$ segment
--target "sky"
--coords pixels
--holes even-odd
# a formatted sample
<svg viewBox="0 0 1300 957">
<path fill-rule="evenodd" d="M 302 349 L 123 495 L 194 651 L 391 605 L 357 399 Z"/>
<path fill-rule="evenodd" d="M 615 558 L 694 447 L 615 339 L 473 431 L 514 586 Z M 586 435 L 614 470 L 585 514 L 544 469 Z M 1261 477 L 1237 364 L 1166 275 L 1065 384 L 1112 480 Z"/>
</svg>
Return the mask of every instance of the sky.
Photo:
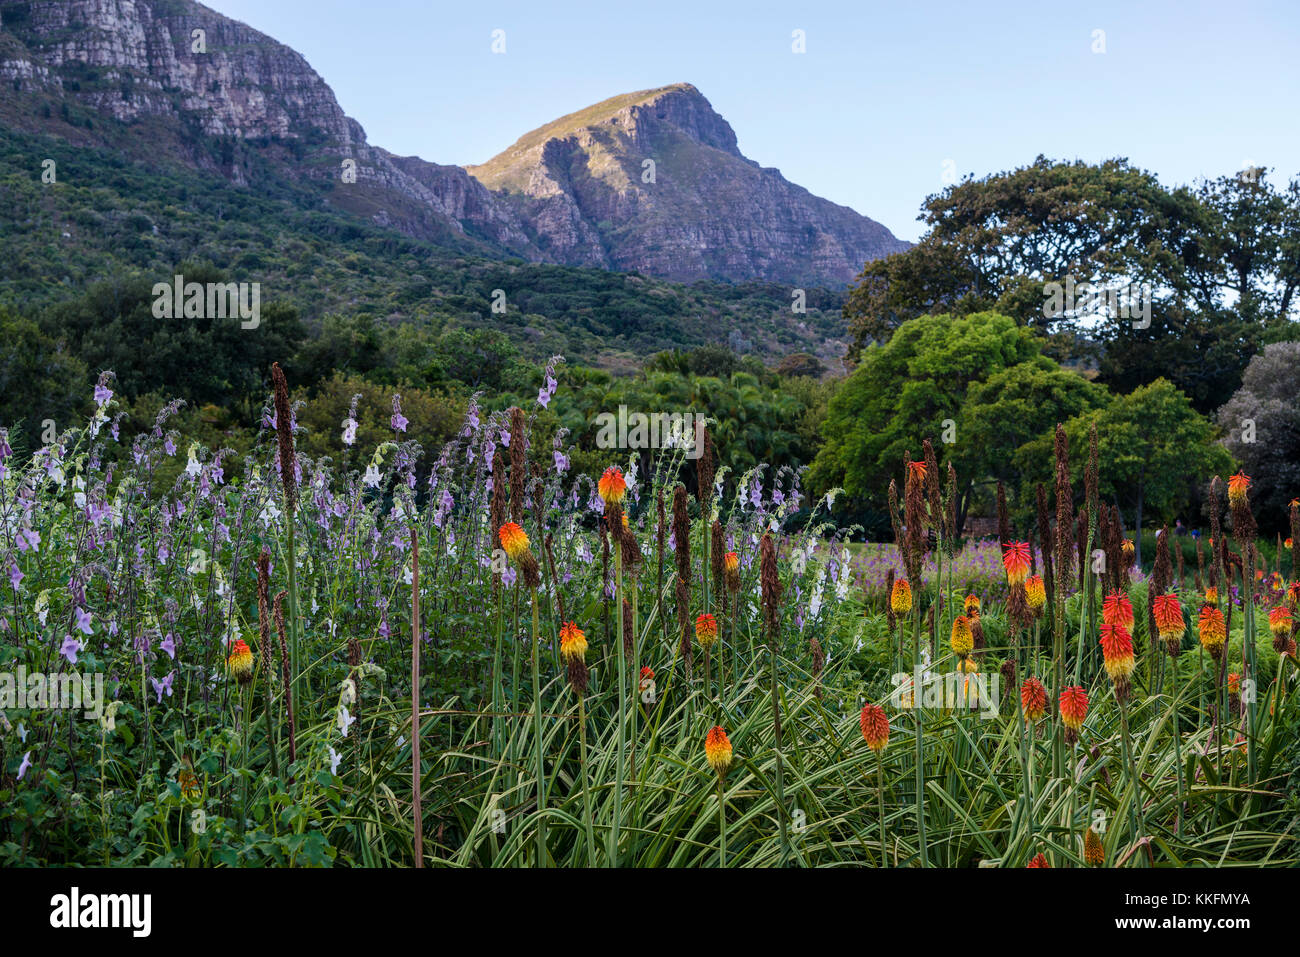
<svg viewBox="0 0 1300 957">
<path fill-rule="evenodd" d="M 683 81 L 693 83 L 735 130 L 743 154 L 815 193 L 880 221 L 901 238 L 916 241 L 925 230 L 917 220 L 924 198 L 969 175 L 981 177 L 1031 163 L 1037 156 L 1094 162 L 1121 156 L 1173 187 L 1259 165 L 1283 183 L 1300 173 L 1300 2 L 1281 2 L 955 3 L 943 2 L 760 2 L 607 0 L 603 2 L 441 3 L 425 0 L 206 0 L 206 5 L 269 35 L 301 53 L 331 87 L 345 112 L 364 126 L 369 143 L 445 165 L 481 163 L 554 118 L 611 96 Z M 504 31 L 505 53 L 491 51 L 496 30 Z M 794 31 L 802 31 L 804 53 L 794 53 Z"/>
</svg>

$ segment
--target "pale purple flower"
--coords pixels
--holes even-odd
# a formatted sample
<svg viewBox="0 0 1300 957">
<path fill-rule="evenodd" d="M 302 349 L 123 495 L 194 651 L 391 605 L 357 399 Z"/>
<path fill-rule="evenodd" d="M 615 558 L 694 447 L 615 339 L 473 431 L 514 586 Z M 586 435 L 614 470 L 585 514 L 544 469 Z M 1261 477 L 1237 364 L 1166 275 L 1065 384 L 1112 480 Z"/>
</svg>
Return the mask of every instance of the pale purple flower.
<svg viewBox="0 0 1300 957">
<path fill-rule="evenodd" d="M 400 394 L 394 394 L 392 404 L 393 413 L 391 419 L 391 425 L 394 430 L 398 432 L 405 432 L 409 421 L 401 414 Z"/>
<path fill-rule="evenodd" d="M 16 565 L 11 565 L 9 576 L 12 586 L 16 590 L 24 577 L 25 577 L 21 570 Z"/>
<path fill-rule="evenodd" d="M 30 756 L 32 752 L 28 751 L 24 756 L 17 773 L 17 779 L 22 780 L 26 772 L 31 766 Z"/>
<path fill-rule="evenodd" d="M 71 635 L 67 635 L 64 640 L 60 649 L 60 654 L 71 664 L 77 664 L 77 657 L 84 645 Z"/>
<path fill-rule="evenodd" d="M 93 629 L 91 624 L 92 618 L 92 614 L 79 606 L 74 613 L 75 623 L 75 627 L 84 634 L 89 635 L 93 634 Z"/>
<path fill-rule="evenodd" d="M 173 694 L 172 688 L 175 672 L 173 671 L 167 674 L 167 676 L 160 681 L 151 677 L 150 680 L 157 697 L 158 703 L 161 703 L 164 694 L 169 697 Z"/>
<path fill-rule="evenodd" d="M 160 649 L 166 653 L 170 659 L 175 660 L 175 643 L 173 634 L 168 632 L 160 644 Z"/>
</svg>

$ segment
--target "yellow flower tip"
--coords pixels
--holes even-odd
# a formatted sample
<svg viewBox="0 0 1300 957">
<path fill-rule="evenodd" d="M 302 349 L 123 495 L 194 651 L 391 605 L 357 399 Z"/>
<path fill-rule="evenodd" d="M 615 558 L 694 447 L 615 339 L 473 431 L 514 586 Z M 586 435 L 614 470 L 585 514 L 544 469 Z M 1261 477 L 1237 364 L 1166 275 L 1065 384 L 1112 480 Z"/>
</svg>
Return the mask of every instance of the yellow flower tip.
<svg viewBox="0 0 1300 957">
<path fill-rule="evenodd" d="M 1025 587 L 1026 602 L 1029 608 L 1036 611 L 1044 607 L 1046 600 L 1045 586 L 1042 575 L 1034 575 L 1026 579 L 1024 587 Z"/>
<path fill-rule="evenodd" d="M 697 617 L 695 626 L 697 639 L 702 648 L 708 649 L 716 641 L 718 634 L 718 627 L 715 617 L 709 613 L 702 613 Z"/>
<path fill-rule="evenodd" d="M 561 654 L 566 661 L 579 660 L 585 660 L 585 655 L 588 649 L 588 644 L 584 633 L 573 621 L 563 623 L 560 632 L 560 648 Z"/>
<path fill-rule="evenodd" d="M 950 642 L 953 651 L 959 656 L 965 658 L 973 648 L 973 636 L 969 620 L 964 616 L 958 616 L 953 623 Z"/>
<path fill-rule="evenodd" d="M 1250 477 L 1245 474 L 1243 469 L 1228 479 L 1228 499 L 1231 504 L 1240 505 L 1246 501 L 1248 490 L 1250 486 Z"/>
<path fill-rule="evenodd" d="M 907 615 L 912 609 L 912 595 L 910 585 L 907 579 L 897 579 L 894 584 L 890 600 L 891 608 L 895 615 Z"/>
<path fill-rule="evenodd" d="M 529 548 L 529 540 L 525 532 L 517 523 L 510 522 L 503 525 L 498 533 L 503 548 L 512 562 L 518 560 Z"/>
<path fill-rule="evenodd" d="M 1153 602 L 1153 612 L 1159 637 L 1166 640 L 1175 639 L 1181 639 L 1185 631 L 1185 626 L 1181 604 L 1176 594 L 1164 594 L 1156 596 Z"/>
<path fill-rule="evenodd" d="M 1102 624 L 1101 629 L 1100 643 L 1102 647 L 1105 668 L 1112 681 L 1118 682 L 1127 679 L 1131 674 L 1135 665 L 1132 637 L 1123 626 L 1116 624 Z"/>
<path fill-rule="evenodd" d="M 1198 628 L 1199 640 L 1204 648 L 1217 656 L 1226 641 L 1226 626 L 1223 612 L 1211 605 L 1205 605 L 1200 611 L 1198 619 Z"/>
<path fill-rule="evenodd" d="M 1003 562 L 1009 585 L 1013 587 L 1024 583 L 1028 575 L 1031 562 L 1030 545 L 1026 542 L 1003 543 Z"/>
<path fill-rule="evenodd" d="M 733 760 L 733 751 L 732 746 L 724 729 L 720 726 L 714 726 L 707 734 L 705 744 L 705 753 L 709 764 L 719 776 L 725 775 Z"/>
<path fill-rule="evenodd" d="M 227 667 L 229 674 L 237 680 L 240 684 L 244 684 L 251 680 L 254 668 L 254 658 L 250 648 L 242 639 L 236 639 L 227 658 Z"/>
<path fill-rule="evenodd" d="M 863 706 L 860 716 L 860 726 L 863 739 L 873 751 L 880 752 L 887 746 L 890 730 L 888 718 L 883 708 L 869 703 Z"/>
<path fill-rule="evenodd" d="M 598 493 L 606 506 L 613 504 L 621 504 L 626 494 L 627 486 L 621 470 L 615 467 L 610 467 L 605 469 L 598 483 Z"/>
<path fill-rule="evenodd" d="M 1048 705 L 1047 693 L 1045 687 L 1037 677 L 1029 677 L 1022 684 L 1020 695 L 1025 719 L 1031 722 L 1035 722 L 1041 719 L 1046 713 Z"/>
<path fill-rule="evenodd" d="M 1087 715 L 1088 707 L 1088 697 L 1085 689 L 1079 686 L 1069 686 L 1062 690 L 1059 699 L 1059 706 L 1062 720 L 1066 727 L 1077 733 L 1082 727 Z"/>
</svg>

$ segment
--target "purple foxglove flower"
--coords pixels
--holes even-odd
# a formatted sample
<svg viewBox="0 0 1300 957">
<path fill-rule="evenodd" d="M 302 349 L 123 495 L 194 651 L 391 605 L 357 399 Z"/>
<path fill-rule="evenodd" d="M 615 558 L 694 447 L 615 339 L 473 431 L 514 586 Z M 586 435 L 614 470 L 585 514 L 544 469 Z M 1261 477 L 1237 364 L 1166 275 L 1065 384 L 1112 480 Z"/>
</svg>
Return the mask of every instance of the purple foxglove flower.
<svg viewBox="0 0 1300 957">
<path fill-rule="evenodd" d="M 77 664 L 77 656 L 84 646 L 71 635 L 67 635 L 64 640 L 60 649 L 60 654 L 71 664 Z"/>
</svg>

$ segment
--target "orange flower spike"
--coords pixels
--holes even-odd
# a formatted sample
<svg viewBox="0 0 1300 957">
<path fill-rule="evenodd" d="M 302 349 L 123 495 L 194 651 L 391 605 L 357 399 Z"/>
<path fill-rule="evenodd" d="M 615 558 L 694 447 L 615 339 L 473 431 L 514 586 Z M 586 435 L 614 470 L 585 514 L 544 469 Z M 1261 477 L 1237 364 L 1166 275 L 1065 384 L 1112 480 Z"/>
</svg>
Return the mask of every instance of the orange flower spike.
<svg viewBox="0 0 1300 957">
<path fill-rule="evenodd" d="M 626 494 L 627 486 L 621 470 L 615 467 L 610 467 L 605 469 L 598 483 L 598 493 L 605 505 L 621 504 Z"/>
<path fill-rule="evenodd" d="M 969 619 L 963 616 L 958 616 L 953 623 L 950 642 L 954 653 L 963 658 L 967 657 L 973 648 L 973 636 Z"/>
<path fill-rule="evenodd" d="M 1103 600 L 1102 617 L 1105 624 L 1122 627 L 1126 631 L 1131 631 L 1134 625 L 1134 614 L 1132 604 L 1127 594 L 1121 591 L 1116 591 L 1109 594 Z"/>
<path fill-rule="evenodd" d="M 1223 612 L 1209 604 L 1201 608 L 1198 619 L 1198 629 L 1199 639 L 1203 647 L 1217 659 L 1226 641 L 1226 626 Z"/>
<path fill-rule="evenodd" d="M 978 619 L 981 611 L 981 601 L 978 595 L 970 594 L 965 597 L 963 607 L 963 612 L 967 618 Z"/>
<path fill-rule="evenodd" d="M 503 525 L 498 534 L 503 548 L 512 562 L 517 561 L 522 554 L 529 549 L 529 538 L 518 523 L 510 522 Z"/>
<path fill-rule="evenodd" d="M 1246 501 L 1247 492 L 1250 486 L 1250 477 L 1245 474 L 1243 469 L 1228 479 L 1228 499 L 1230 504 L 1239 505 Z"/>
<path fill-rule="evenodd" d="M 1040 852 L 1033 857 L 1026 866 L 1029 868 L 1050 868 L 1051 865 L 1048 862 L 1044 854 Z"/>
<path fill-rule="evenodd" d="M 1044 606 L 1046 602 L 1046 595 L 1043 577 L 1039 575 L 1034 575 L 1026 579 L 1025 586 L 1026 603 L 1031 609 L 1036 611 Z"/>
<path fill-rule="evenodd" d="M 734 593 L 739 590 L 740 586 L 739 559 L 736 552 L 726 552 L 723 559 L 724 573 L 728 590 Z"/>
<path fill-rule="evenodd" d="M 227 658 L 227 672 L 241 684 L 246 684 L 252 679 L 254 667 L 254 659 L 251 650 L 244 640 L 236 639 Z"/>
<path fill-rule="evenodd" d="M 1079 686 L 1068 686 L 1060 693 L 1059 706 L 1062 720 L 1066 727 L 1077 733 L 1082 727 L 1083 723 L 1086 719 L 1088 710 L 1088 697 L 1085 689 Z"/>
<path fill-rule="evenodd" d="M 1185 631 L 1185 624 L 1181 605 L 1177 596 L 1173 594 L 1165 594 L 1154 597 L 1153 606 L 1153 612 L 1159 636 L 1163 639 L 1180 639 Z"/>
<path fill-rule="evenodd" d="M 560 632 L 560 648 L 561 654 L 566 661 L 575 660 L 585 660 L 585 655 L 588 649 L 588 644 L 583 631 L 573 622 L 567 622 L 562 625 Z"/>
<path fill-rule="evenodd" d="M 883 708 L 869 703 L 863 706 L 860 716 L 860 726 L 862 735 L 866 743 L 873 751 L 880 752 L 887 746 L 890 730 L 888 718 Z"/>
<path fill-rule="evenodd" d="M 1123 626 L 1116 624 L 1102 624 L 1100 642 L 1103 652 L 1105 669 L 1113 681 L 1120 681 L 1128 678 L 1135 666 L 1135 660 L 1131 635 Z"/>
<path fill-rule="evenodd" d="M 1047 713 L 1048 701 L 1046 690 L 1041 681 L 1036 677 L 1029 677 L 1022 684 L 1020 692 L 1021 701 L 1025 719 L 1031 722 L 1037 722 Z"/>
<path fill-rule="evenodd" d="M 1099 836 L 1090 826 L 1084 835 L 1083 846 L 1083 858 L 1085 865 L 1092 867 L 1099 867 L 1105 864 L 1105 854 L 1103 845 Z"/>
<path fill-rule="evenodd" d="M 700 645 L 707 650 L 716 641 L 718 634 L 718 627 L 715 617 L 709 613 L 701 613 L 696 620 L 696 636 Z"/>
<path fill-rule="evenodd" d="M 1283 605 L 1275 607 L 1269 611 L 1269 623 L 1270 631 L 1275 635 L 1289 634 L 1292 627 L 1293 620 L 1290 609 Z"/>
<path fill-rule="evenodd" d="M 907 615 L 912 609 L 912 595 L 910 585 L 907 579 L 897 579 L 894 584 L 890 601 L 892 611 L 897 615 Z"/>
<path fill-rule="evenodd" d="M 924 461 L 907 462 L 908 475 L 908 479 L 920 482 L 924 480 L 926 475 L 926 465 Z"/>
<path fill-rule="evenodd" d="M 725 776 L 733 760 L 733 749 L 725 730 L 720 726 L 714 726 L 707 734 L 705 744 L 705 750 L 707 761 L 720 778 Z"/>
<path fill-rule="evenodd" d="M 1217 604 L 1218 596 L 1218 589 L 1214 586 L 1210 586 L 1205 589 L 1204 596 L 1204 603 L 1207 604 L 1213 605 Z"/>
<path fill-rule="evenodd" d="M 654 681 L 655 673 L 651 667 L 647 666 L 643 666 L 641 670 L 639 685 L 639 691 L 643 694 L 650 688 Z"/>
<path fill-rule="evenodd" d="M 1235 696 L 1239 696 L 1240 692 L 1241 674 L 1234 672 L 1230 672 L 1227 677 L 1227 683 L 1229 694 Z"/>
<path fill-rule="evenodd" d="M 1003 562 L 1009 585 L 1014 586 L 1024 583 L 1028 575 L 1031 560 L 1029 543 L 1025 542 L 1003 543 Z"/>
</svg>

